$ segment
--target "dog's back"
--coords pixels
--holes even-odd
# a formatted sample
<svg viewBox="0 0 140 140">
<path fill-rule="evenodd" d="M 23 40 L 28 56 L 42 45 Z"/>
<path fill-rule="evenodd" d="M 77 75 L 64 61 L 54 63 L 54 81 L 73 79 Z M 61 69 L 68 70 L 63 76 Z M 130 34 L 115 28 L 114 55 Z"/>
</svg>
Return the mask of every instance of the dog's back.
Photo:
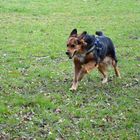
<svg viewBox="0 0 140 140">
<path fill-rule="evenodd" d="M 114 45 L 112 41 L 109 37 L 107 37 L 100 31 L 96 31 L 96 35 L 99 35 L 95 38 L 98 40 L 100 41 L 98 42 L 102 45 L 102 49 L 100 50 L 101 52 L 100 51 L 101 57 L 100 55 L 101 59 L 103 59 L 107 56 L 109 56 L 113 58 L 116 62 L 117 64 L 117 61 L 115 49 Z"/>
</svg>

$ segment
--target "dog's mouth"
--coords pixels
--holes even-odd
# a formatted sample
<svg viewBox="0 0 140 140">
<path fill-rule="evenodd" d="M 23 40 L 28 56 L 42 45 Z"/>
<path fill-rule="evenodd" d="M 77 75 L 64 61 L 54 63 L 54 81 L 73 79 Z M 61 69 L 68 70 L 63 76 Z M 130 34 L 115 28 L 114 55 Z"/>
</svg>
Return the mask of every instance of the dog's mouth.
<svg viewBox="0 0 140 140">
<path fill-rule="evenodd" d="M 76 54 L 77 52 L 76 49 L 72 55 L 69 55 L 69 59 L 72 59 Z"/>
</svg>

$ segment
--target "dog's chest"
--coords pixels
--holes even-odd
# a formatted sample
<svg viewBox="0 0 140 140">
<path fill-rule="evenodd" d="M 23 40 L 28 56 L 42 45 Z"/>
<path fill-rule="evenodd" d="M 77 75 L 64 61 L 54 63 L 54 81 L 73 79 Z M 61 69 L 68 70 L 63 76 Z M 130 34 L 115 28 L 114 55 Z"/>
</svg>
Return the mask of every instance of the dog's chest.
<svg viewBox="0 0 140 140">
<path fill-rule="evenodd" d="M 79 60 L 77 61 L 81 61 L 79 62 L 83 63 L 85 62 L 85 56 L 86 58 L 85 54 L 79 54 L 81 55 L 76 55 L 75 58 Z"/>
</svg>

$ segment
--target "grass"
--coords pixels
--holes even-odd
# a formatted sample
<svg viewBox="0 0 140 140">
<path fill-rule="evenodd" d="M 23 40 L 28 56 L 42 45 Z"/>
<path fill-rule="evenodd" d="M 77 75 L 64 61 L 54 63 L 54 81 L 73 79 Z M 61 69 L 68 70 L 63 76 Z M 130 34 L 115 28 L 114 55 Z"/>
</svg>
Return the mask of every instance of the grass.
<svg viewBox="0 0 140 140">
<path fill-rule="evenodd" d="M 82 139 L 86 140 L 95 139 L 123 139 L 121 140 L 130 139 L 136 140 L 140 139 L 140 69 L 140 11 L 140 1 L 136 0 L 120 0 L 116 1 L 110 0 L 103 1 L 99 0 L 70 0 L 20 0 L 0 0 L 0 88 L 0 139 L 56 139 L 60 140 L 65 139 Z M 110 36 L 115 44 L 119 61 L 118 65 L 121 71 L 122 79 L 118 79 L 114 76 L 114 72 L 110 68 L 110 76 L 109 83 L 105 85 L 101 85 L 99 72 L 95 71 L 85 77 L 81 83 L 77 92 L 73 93 L 69 91 L 71 84 L 73 72 L 73 66 L 65 54 L 66 48 L 66 41 L 72 28 L 77 28 L 80 32 L 87 30 L 90 34 L 94 34 L 96 30 L 102 30 L 106 35 Z"/>
</svg>

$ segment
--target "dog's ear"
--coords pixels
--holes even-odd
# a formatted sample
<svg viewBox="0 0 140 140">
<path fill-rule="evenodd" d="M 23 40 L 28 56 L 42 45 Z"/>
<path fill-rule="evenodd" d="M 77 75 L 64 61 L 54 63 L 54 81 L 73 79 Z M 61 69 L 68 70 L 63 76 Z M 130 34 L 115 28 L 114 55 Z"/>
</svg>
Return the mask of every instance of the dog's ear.
<svg viewBox="0 0 140 140">
<path fill-rule="evenodd" d="M 77 36 L 77 29 L 73 29 L 71 33 L 70 32 L 70 36 Z"/>
<path fill-rule="evenodd" d="M 87 41 L 86 43 L 83 37 L 83 39 L 81 38 L 82 39 L 77 39 L 78 46 L 79 45 L 83 46 L 81 47 L 86 47 L 87 45 Z"/>
<path fill-rule="evenodd" d="M 87 33 L 85 30 L 83 33 L 82 32 L 80 36 L 78 36 L 78 44 L 81 44 L 82 47 L 86 47 L 87 45 L 87 44 L 84 39 L 86 37 Z"/>
<path fill-rule="evenodd" d="M 83 47 L 87 47 L 87 41 L 86 43 L 84 39 L 81 39 L 80 41 Z"/>
<path fill-rule="evenodd" d="M 86 37 L 87 32 L 85 30 L 78 38 L 79 40 L 84 39 L 85 35 Z"/>
</svg>

